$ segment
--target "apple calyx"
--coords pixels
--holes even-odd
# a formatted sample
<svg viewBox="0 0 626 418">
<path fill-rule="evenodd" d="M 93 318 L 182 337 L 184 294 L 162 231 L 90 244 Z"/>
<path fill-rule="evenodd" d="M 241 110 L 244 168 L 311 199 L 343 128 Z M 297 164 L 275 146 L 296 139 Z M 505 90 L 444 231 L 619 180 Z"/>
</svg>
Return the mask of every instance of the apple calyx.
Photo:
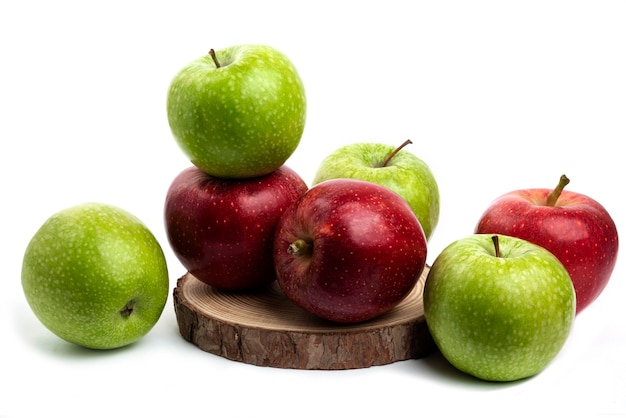
<svg viewBox="0 0 626 418">
<path fill-rule="evenodd" d="M 393 151 L 384 161 L 381 165 L 380 167 L 386 167 L 388 164 L 399 151 L 406 146 L 413 143 L 412 142 L 409 138 L 407 140 L 394 150 Z"/>
<path fill-rule="evenodd" d="M 221 66 L 221 65 L 216 56 L 214 49 L 210 49 L 209 54 L 213 60 L 216 66 L 216 68 L 220 68 Z"/>
<path fill-rule="evenodd" d="M 495 253 L 495 257 L 500 258 L 501 256 L 500 246 L 499 243 L 499 239 L 498 235 L 493 235 L 492 238 L 492 240 L 494 244 Z"/>
<path fill-rule="evenodd" d="M 132 313 L 134 309 L 135 304 L 136 304 L 135 300 L 131 300 L 126 303 L 126 304 L 119 312 L 121 316 L 126 318 L 129 317 Z"/>
<path fill-rule="evenodd" d="M 297 256 L 310 256 L 313 251 L 313 244 L 302 239 L 298 239 L 290 244 L 288 247 L 287 252 L 292 255 Z"/>
<path fill-rule="evenodd" d="M 558 199 L 560 195 L 565 187 L 570 181 L 564 173 L 560 178 L 559 182 L 556 188 L 548 195 L 546 203 L 547 206 L 555 206 Z"/>
</svg>

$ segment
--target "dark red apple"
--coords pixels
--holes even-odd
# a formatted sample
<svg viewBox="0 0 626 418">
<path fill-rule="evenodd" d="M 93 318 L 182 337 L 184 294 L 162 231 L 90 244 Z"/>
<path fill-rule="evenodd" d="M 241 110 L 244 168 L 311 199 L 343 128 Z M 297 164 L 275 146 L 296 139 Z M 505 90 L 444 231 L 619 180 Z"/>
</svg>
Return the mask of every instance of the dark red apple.
<svg viewBox="0 0 626 418">
<path fill-rule="evenodd" d="M 350 179 L 333 179 L 316 184 L 285 212 L 278 224 L 274 246 L 274 257 L 278 282 L 285 295 L 295 304 L 320 317 L 334 322 L 353 323 L 369 320 L 386 312 L 398 304 L 415 285 L 425 266 L 427 251 L 426 239 L 420 223 L 404 199 L 388 188 L 366 181 Z"/>
<path fill-rule="evenodd" d="M 555 190 L 537 188 L 512 191 L 501 196 L 490 205 L 480 218 L 475 229 L 475 233 L 502 234 L 521 238 L 546 248 L 556 256 L 566 268 L 572 280 L 576 293 L 578 314 L 594 301 L 606 287 L 615 265 L 618 253 L 618 234 L 615 223 L 605 208 L 592 198 L 579 193 L 563 190 L 569 181 L 564 174 Z"/>
<path fill-rule="evenodd" d="M 290 168 L 283 166 L 274 172 L 265 176 L 248 179 L 221 179 L 210 176 L 196 167 L 187 168 L 176 177 L 167 192 L 164 213 L 166 232 L 171 248 L 184 267 L 197 278 L 207 284 L 223 290 L 251 290 L 269 284 L 275 280 L 273 260 L 273 239 L 276 226 L 285 209 L 294 203 L 309 188 L 300 176 Z"/>
</svg>

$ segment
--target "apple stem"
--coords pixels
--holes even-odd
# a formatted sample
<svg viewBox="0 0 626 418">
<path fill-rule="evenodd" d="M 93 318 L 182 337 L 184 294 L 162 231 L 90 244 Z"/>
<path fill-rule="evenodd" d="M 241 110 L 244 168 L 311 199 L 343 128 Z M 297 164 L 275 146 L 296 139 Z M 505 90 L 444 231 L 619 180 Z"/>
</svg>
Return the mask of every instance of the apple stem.
<svg viewBox="0 0 626 418">
<path fill-rule="evenodd" d="M 213 60 L 217 68 L 220 68 L 221 66 L 221 65 L 216 56 L 214 49 L 210 49 L 209 54 Z"/>
<path fill-rule="evenodd" d="M 382 167 L 386 167 L 391 160 L 401 149 L 410 144 L 412 144 L 412 140 L 408 139 L 407 140 L 393 151 L 384 161 L 381 166 Z"/>
<path fill-rule="evenodd" d="M 558 199 L 565 187 L 570 181 L 566 176 L 565 174 L 560 177 L 560 178 L 559 182 L 556 188 L 548 195 L 547 200 L 547 206 L 555 206 L 556 203 Z"/>
<path fill-rule="evenodd" d="M 289 245 L 287 250 L 289 254 L 296 256 L 303 256 L 310 255 L 313 249 L 313 245 L 310 243 L 302 239 L 298 239 Z"/>
<path fill-rule="evenodd" d="M 499 239 L 498 235 L 493 235 L 492 238 L 492 240 L 494 244 L 495 252 L 495 256 L 499 258 L 500 257 L 501 257 L 500 245 L 499 244 Z"/>
</svg>

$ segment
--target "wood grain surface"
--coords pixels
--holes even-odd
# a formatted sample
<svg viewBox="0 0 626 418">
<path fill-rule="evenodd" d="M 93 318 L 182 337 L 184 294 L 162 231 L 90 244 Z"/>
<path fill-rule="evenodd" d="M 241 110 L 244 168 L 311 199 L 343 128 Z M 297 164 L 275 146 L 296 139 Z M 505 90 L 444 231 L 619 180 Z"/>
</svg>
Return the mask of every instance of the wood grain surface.
<svg viewBox="0 0 626 418">
<path fill-rule="evenodd" d="M 252 293 L 223 292 L 201 282 L 189 273 L 179 279 L 173 293 L 174 306 L 180 333 L 183 338 L 205 351 L 229 359 L 255 365 L 281 368 L 334 370 L 360 368 L 388 364 L 398 361 L 424 357 L 434 350 L 434 346 L 425 322 L 422 297 L 423 289 L 429 268 L 426 266 L 415 287 L 403 301 L 390 311 L 372 320 L 356 324 L 337 324 L 319 318 L 295 305 L 284 296 L 276 282 L 266 289 Z"/>
</svg>

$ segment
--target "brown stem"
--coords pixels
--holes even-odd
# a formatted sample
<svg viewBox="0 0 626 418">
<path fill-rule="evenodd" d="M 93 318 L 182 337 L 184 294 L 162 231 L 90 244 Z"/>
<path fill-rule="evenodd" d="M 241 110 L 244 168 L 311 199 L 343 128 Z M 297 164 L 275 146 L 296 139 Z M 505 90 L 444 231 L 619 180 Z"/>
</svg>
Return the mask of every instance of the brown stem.
<svg viewBox="0 0 626 418">
<path fill-rule="evenodd" d="M 391 160 L 401 149 L 410 144 L 412 144 L 412 141 L 408 138 L 405 142 L 398 147 L 386 158 L 381 166 L 382 167 L 386 167 Z"/>
<path fill-rule="evenodd" d="M 209 54 L 212 58 L 217 68 L 220 68 L 221 66 L 221 65 L 216 56 L 214 49 L 210 49 Z"/>
<path fill-rule="evenodd" d="M 548 195 L 546 204 L 548 205 L 546 206 L 555 206 L 556 203 L 563 190 L 565 187 L 570 181 L 566 176 L 567 175 L 562 175 L 556 188 Z"/>
<path fill-rule="evenodd" d="M 287 250 L 289 254 L 296 256 L 304 256 L 309 255 L 313 252 L 313 247 L 312 243 L 310 243 L 302 239 L 298 239 L 289 245 Z"/>
<path fill-rule="evenodd" d="M 501 257 L 500 245 L 499 244 L 499 239 L 498 235 L 493 235 L 492 238 L 492 240 L 494 244 L 495 252 L 495 256 L 499 258 L 500 257 Z"/>
</svg>

